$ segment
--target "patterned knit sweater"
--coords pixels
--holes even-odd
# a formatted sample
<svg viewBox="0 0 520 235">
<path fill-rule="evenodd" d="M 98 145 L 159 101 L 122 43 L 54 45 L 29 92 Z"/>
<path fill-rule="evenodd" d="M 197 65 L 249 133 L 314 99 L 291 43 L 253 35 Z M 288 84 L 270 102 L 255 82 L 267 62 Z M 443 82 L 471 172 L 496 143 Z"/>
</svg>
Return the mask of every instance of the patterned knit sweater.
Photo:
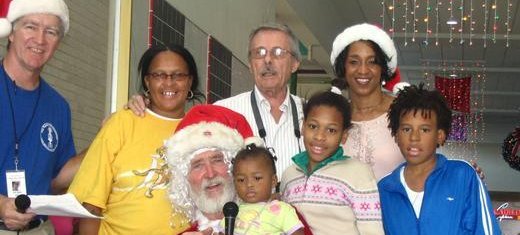
<svg viewBox="0 0 520 235">
<path fill-rule="evenodd" d="M 298 164 L 290 166 L 284 173 L 281 181 L 282 199 L 296 207 L 309 224 L 313 234 L 340 234 L 344 235 L 353 234 L 384 234 L 381 219 L 381 210 L 376 182 L 370 166 L 358 160 L 344 157 L 340 147 L 334 156 L 329 157 L 334 161 L 329 161 L 324 165 L 310 173 L 305 170 L 297 159 L 308 158 L 307 152 L 303 152 L 293 157 L 293 161 Z"/>
</svg>

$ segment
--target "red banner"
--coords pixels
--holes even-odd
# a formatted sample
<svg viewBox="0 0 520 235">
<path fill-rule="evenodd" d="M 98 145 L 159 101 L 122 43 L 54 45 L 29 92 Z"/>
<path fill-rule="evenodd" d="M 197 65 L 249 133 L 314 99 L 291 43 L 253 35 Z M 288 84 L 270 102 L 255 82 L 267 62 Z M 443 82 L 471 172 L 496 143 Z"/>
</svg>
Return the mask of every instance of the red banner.
<svg viewBox="0 0 520 235">
<path fill-rule="evenodd" d="M 438 91 L 445 97 L 449 106 L 452 110 L 466 113 L 470 113 L 470 105 L 471 77 L 457 78 L 448 78 L 437 76 L 435 76 L 435 86 Z"/>
<path fill-rule="evenodd" d="M 509 203 L 506 202 L 499 206 L 498 208 L 494 209 L 494 213 L 497 218 L 499 221 L 504 220 L 520 220 L 520 209 L 510 208 L 508 208 L 509 204 Z"/>
</svg>

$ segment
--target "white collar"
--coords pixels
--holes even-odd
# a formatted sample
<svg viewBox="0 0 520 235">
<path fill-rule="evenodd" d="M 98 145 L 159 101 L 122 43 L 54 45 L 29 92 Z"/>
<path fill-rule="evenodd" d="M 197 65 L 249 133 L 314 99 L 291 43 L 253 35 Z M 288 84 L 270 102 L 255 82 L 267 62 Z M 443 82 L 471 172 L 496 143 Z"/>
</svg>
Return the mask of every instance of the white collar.
<svg viewBox="0 0 520 235">
<path fill-rule="evenodd" d="M 213 233 L 220 232 L 225 232 L 223 231 L 219 231 L 221 230 L 219 225 L 221 220 L 210 220 L 199 211 L 201 210 L 197 210 L 196 213 L 195 218 L 197 222 L 198 228 L 199 231 L 203 231 L 211 227 L 213 229 Z"/>
<path fill-rule="evenodd" d="M 270 105 L 268 101 L 265 97 L 260 91 L 256 85 L 254 87 L 254 92 L 257 98 L 257 104 L 259 107 L 262 103 L 263 104 L 267 105 L 267 107 L 270 107 Z M 288 86 L 285 98 L 283 102 L 280 107 L 281 110 L 284 111 L 289 107 L 290 92 Z"/>
<path fill-rule="evenodd" d="M 170 121 L 182 120 L 182 118 L 178 118 L 180 119 L 166 117 L 155 112 L 148 108 L 146 108 L 146 113 L 148 113 L 155 117 L 157 117 L 157 118 L 165 120 Z"/>
</svg>

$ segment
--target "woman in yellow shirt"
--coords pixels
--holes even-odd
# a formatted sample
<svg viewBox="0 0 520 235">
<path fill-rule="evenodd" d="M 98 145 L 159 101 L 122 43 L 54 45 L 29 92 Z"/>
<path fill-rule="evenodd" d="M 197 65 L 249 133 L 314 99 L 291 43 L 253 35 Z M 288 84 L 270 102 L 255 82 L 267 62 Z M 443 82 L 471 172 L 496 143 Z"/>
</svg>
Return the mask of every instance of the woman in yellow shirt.
<svg viewBox="0 0 520 235">
<path fill-rule="evenodd" d="M 147 115 L 140 117 L 127 110 L 118 111 L 107 121 L 92 143 L 69 189 L 88 210 L 105 218 L 101 219 L 80 219 L 80 234 L 176 234 L 187 228 L 169 226 L 176 220 L 183 219 L 178 215 L 172 214 L 172 207 L 167 197 L 168 174 L 161 147 L 164 141 L 173 133 L 184 114 L 187 101 L 202 96 L 197 90 L 198 84 L 198 75 L 193 57 L 184 47 L 176 45 L 156 45 L 148 49 L 142 56 L 138 67 L 141 79 L 141 86 L 150 103 L 146 111 Z"/>
</svg>

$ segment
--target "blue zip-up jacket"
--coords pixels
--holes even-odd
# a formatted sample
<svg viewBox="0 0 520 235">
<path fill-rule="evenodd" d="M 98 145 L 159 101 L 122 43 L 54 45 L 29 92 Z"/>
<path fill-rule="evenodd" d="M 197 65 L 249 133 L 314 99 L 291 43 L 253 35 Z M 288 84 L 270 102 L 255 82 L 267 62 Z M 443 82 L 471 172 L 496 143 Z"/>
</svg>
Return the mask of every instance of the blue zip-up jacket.
<svg viewBox="0 0 520 235">
<path fill-rule="evenodd" d="M 386 235 L 438 235 L 489 234 L 501 234 L 498 224 L 494 215 L 487 190 L 471 165 L 465 161 L 455 160 L 447 160 L 442 154 L 437 154 L 436 166 L 425 181 L 424 196 L 419 218 L 416 218 L 412 205 L 400 180 L 400 170 L 406 163 L 402 164 L 378 183 L 382 212 L 383 225 Z"/>
</svg>

